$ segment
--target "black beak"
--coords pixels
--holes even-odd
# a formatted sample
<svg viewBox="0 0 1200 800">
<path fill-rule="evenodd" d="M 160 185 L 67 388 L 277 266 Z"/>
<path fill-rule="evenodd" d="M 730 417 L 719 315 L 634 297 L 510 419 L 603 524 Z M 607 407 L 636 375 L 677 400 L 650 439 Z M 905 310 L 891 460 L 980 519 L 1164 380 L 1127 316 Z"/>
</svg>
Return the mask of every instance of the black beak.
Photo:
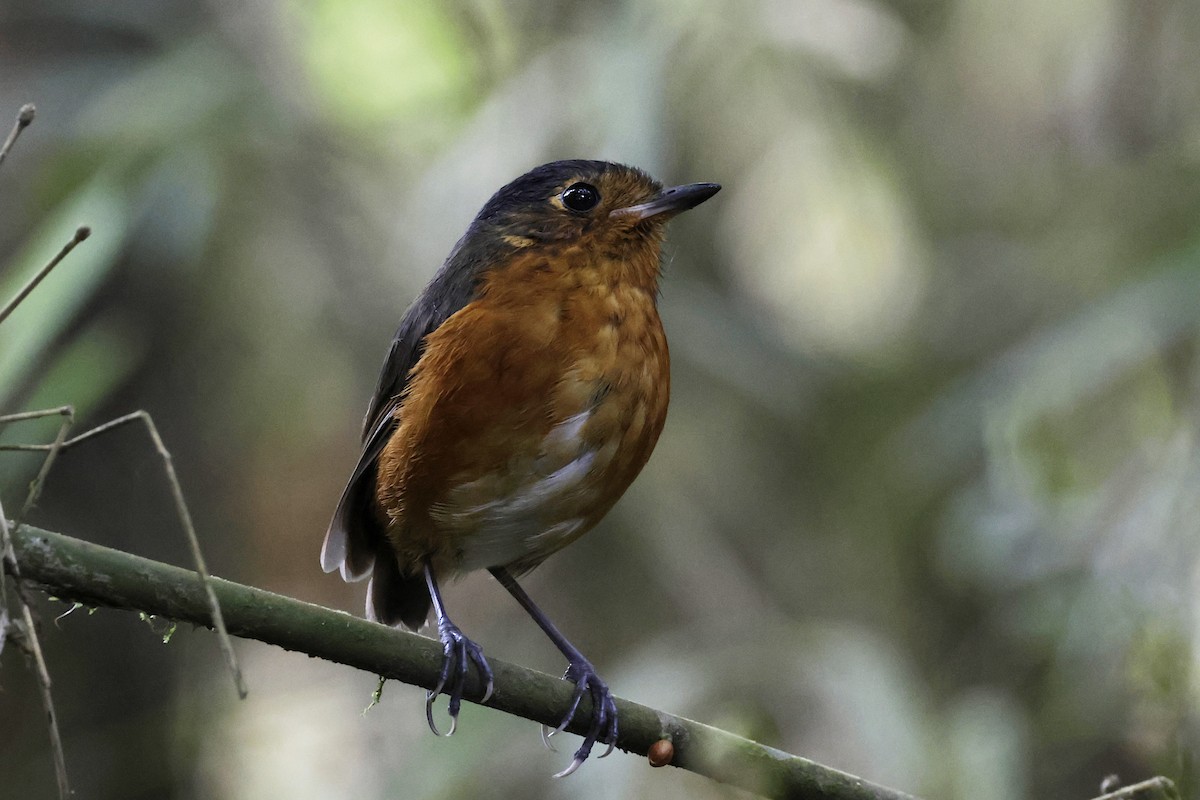
<svg viewBox="0 0 1200 800">
<path fill-rule="evenodd" d="M 649 201 L 632 206 L 615 210 L 610 213 L 610 217 L 630 217 L 637 220 L 643 220 L 665 214 L 672 215 L 694 208 L 713 196 L 722 188 L 717 183 L 694 183 L 665 189 Z"/>
</svg>

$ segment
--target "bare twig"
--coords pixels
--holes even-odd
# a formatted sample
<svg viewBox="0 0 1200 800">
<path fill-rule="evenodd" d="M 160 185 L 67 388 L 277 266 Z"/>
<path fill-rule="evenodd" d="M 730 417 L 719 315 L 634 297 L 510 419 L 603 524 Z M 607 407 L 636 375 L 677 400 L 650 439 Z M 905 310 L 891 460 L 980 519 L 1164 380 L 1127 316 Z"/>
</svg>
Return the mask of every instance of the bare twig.
<svg viewBox="0 0 1200 800">
<path fill-rule="evenodd" d="M 45 478 L 59 453 L 126 424 L 141 421 L 145 426 L 156 450 L 161 457 L 177 511 L 199 579 L 207 598 L 213 624 L 217 632 L 220 646 L 240 697 L 244 699 L 248 691 L 229 636 L 219 602 L 211 586 L 211 580 L 173 462 L 173 458 L 165 446 L 150 415 L 142 409 L 116 418 L 67 440 L 65 435 L 73 420 L 73 410 L 69 405 L 57 408 L 0 416 L 0 424 L 62 414 L 65 418 L 54 443 L 45 445 L 13 444 L 0 444 L 0 451 L 47 452 L 46 458 L 33 482 L 21 515 L 22 519 L 33 506 L 40 495 Z"/>
<path fill-rule="evenodd" d="M 0 164 L 2 164 L 8 153 L 12 148 L 21 132 L 32 123 L 36 113 L 35 105 L 31 104 L 26 104 L 19 110 L 16 122 L 0 149 Z"/>
<path fill-rule="evenodd" d="M 4 321 L 13 311 L 68 254 L 80 243 L 89 237 L 91 232 L 90 227 L 81 225 L 75 232 L 73 236 L 50 261 L 37 272 L 0 311 L 0 324 Z"/>
<path fill-rule="evenodd" d="M 38 636 L 30 599 L 23 581 L 12 545 L 9 521 L 0 503 L 0 572 L 12 574 L 15 597 L 20 610 L 20 621 L 10 621 L 7 608 L 8 588 L 4 576 L 0 574 L 0 648 L 8 637 L 24 652 L 32 666 L 46 716 L 60 800 L 68 800 L 71 794 L 62 742 L 51 690 L 51 680 Z M 87 228 L 79 228 L 70 243 L 0 310 L 1 323 L 72 248 L 90 233 Z M 35 106 L 26 103 L 20 110 L 13 128 L 0 148 L 0 164 L 4 161 L 20 134 L 35 118 Z M 58 441 L 62 441 L 68 421 L 60 431 Z"/>
<path fill-rule="evenodd" d="M 382 677 L 430 689 L 438 681 L 442 658 L 440 642 L 262 590 L 215 578 L 211 581 L 233 633 L 360 669 Z M 716 728 L 618 698 L 621 727 L 617 747 L 645 756 L 653 744 L 667 738 L 673 745 L 672 765 L 768 796 L 801 800 L 911 800 L 910 796 Z M 24 575 L 58 597 L 93 605 L 139 610 L 177 620 L 207 625 L 210 621 L 208 606 L 192 572 L 43 530 L 22 526 L 13 533 L 13 543 Z M 572 698 L 572 684 L 554 677 L 490 657 L 496 688 L 486 706 L 535 721 L 557 726 Z M 586 700 L 568 730 L 582 735 L 590 722 L 590 700 Z M 467 696 L 480 699 L 485 688 L 473 670 L 466 681 Z"/>
<path fill-rule="evenodd" d="M 1164 777 L 1157 777 L 1129 786 L 1106 792 L 1095 800 L 1179 800 L 1180 795 L 1173 782 Z"/>
<path fill-rule="evenodd" d="M 74 421 L 74 408 L 70 405 L 0 416 L 0 426 L 11 422 L 43 418 L 58 415 L 63 417 L 54 442 L 46 446 L 48 453 L 32 482 L 18 519 L 24 519 L 35 505 L 40 497 L 46 476 L 65 444 L 66 435 Z M 13 445 L 8 447 L 24 449 L 24 445 Z"/>
<path fill-rule="evenodd" d="M 3 572 L 9 572 L 14 578 L 15 595 L 20 608 L 21 622 L 11 622 L 6 626 L 11 637 L 32 663 L 42 702 L 46 715 L 60 800 L 68 800 L 71 793 L 67 776 L 64 752 L 51 691 L 51 681 L 40 644 L 31 607 L 31 601 L 23 584 L 20 570 L 12 544 L 8 520 L 0 504 L 0 552 L 2 552 Z M 0 621 L 7 617 L 4 580 L 0 577 Z"/>
</svg>

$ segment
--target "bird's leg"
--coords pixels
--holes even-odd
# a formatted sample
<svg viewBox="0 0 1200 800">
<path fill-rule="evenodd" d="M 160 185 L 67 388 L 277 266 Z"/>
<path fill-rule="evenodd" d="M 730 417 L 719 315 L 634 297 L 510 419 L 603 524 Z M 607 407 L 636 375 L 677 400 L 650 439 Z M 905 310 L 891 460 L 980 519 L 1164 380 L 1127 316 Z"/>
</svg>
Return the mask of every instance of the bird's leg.
<svg viewBox="0 0 1200 800">
<path fill-rule="evenodd" d="M 473 661 L 486 683 L 486 689 L 480 702 L 485 703 L 492 694 L 494 686 L 492 670 L 483 655 L 482 648 L 464 635 L 458 627 L 448 618 L 432 567 L 427 561 L 424 567 L 424 573 L 436 616 L 439 638 L 443 646 L 443 660 L 438 682 L 433 689 L 427 692 L 426 712 L 428 725 L 436 735 L 442 735 L 434 723 L 432 708 L 436 697 L 448 687 L 447 694 L 449 698 L 448 712 L 452 722 L 446 736 L 454 735 L 463 697 L 469 661 Z"/>
<path fill-rule="evenodd" d="M 572 763 L 554 777 L 564 777 L 573 773 L 589 756 L 596 741 L 609 745 L 608 749 L 601 757 L 607 756 L 616 744 L 618 733 L 617 711 L 613 697 L 607 685 L 598 675 L 593 665 L 575 646 L 570 643 L 504 568 L 499 567 L 488 570 L 530 615 L 570 662 L 563 678 L 574 683 L 576 687 L 570 707 L 558 727 L 551 735 L 564 729 L 573 719 L 585 693 L 590 696 L 593 708 L 592 721 L 581 745 L 574 755 Z"/>
</svg>

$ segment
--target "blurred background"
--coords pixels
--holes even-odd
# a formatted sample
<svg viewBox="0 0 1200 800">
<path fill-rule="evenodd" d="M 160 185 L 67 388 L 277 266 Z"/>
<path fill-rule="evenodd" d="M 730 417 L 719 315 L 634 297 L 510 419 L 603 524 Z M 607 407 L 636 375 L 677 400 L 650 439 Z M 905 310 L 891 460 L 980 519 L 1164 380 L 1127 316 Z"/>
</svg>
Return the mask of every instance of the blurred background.
<svg viewBox="0 0 1200 800">
<path fill-rule="evenodd" d="M 84 426 L 142 407 L 155 417 L 176 464 L 214 573 L 361 614 L 363 588 L 321 573 L 316 559 L 327 521 L 357 456 L 359 423 L 395 324 L 483 202 L 502 184 L 545 160 L 584 156 L 635 163 L 666 182 L 721 181 L 723 193 L 671 225 L 661 307 L 673 352 L 673 398 L 667 428 L 646 471 L 598 529 L 533 573 L 524 584 L 623 697 L 705 721 L 929 799 L 1090 798 L 1113 771 L 1129 782 L 1165 773 L 1192 799 L 1200 795 L 1200 5 L 1184 0 L 712 0 L 564 3 L 523 0 L 282 0 L 257 4 L 134 0 L 106 4 L 7 0 L 0 7 L 0 128 L 32 101 L 39 115 L 0 170 L 0 299 L 7 299 L 83 222 L 95 232 L 0 329 L 0 413 L 73 402 Z M 544 752 L 535 724 L 470 705 L 453 741 L 427 733 L 420 689 L 392 683 L 367 715 L 375 677 L 254 642 L 238 642 L 251 694 L 239 703 L 210 634 L 181 628 L 169 642 L 131 613 L 81 611 L 50 624 L 68 605 L 46 601 L 44 638 L 76 796 L 88 798 L 725 798 L 743 794 L 621 754 L 555 782 L 575 743 Z M 189 560 L 159 461 L 143 431 L 130 427 L 62 457 L 30 522 L 178 565 Z M 31 677 L 13 646 L 0 662 L 0 769 L 6 798 L 55 797 L 47 735 Z M 494 656 L 558 674 L 562 658 L 492 579 L 477 574 L 448 590 L 454 619 Z M 13 515 L 38 460 L 2 454 L 0 496 Z M 50 441 L 55 425 L 7 427 L 2 441 Z"/>
</svg>

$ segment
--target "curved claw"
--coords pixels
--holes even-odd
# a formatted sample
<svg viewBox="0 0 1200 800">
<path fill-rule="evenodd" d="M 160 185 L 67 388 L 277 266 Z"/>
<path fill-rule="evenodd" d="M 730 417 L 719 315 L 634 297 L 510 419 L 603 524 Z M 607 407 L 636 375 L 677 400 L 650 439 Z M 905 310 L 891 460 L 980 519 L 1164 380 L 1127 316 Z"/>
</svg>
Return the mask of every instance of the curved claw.
<svg viewBox="0 0 1200 800">
<path fill-rule="evenodd" d="M 494 686 L 493 674 L 479 646 L 466 637 L 455 625 L 444 619 L 439 626 L 439 636 L 443 645 L 443 658 L 438 682 L 426 695 L 426 720 L 434 735 L 451 737 L 456 730 L 462 700 L 464 695 L 469 662 L 473 662 L 486 682 L 486 689 L 481 702 L 486 702 L 493 692 Z M 442 734 L 433 720 L 433 703 L 442 692 L 449 697 L 448 712 L 451 722 L 447 732 Z"/>
<path fill-rule="evenodd" d="M 616 744 L 616 738 L 614 737 L 612 741 L 608 742 L 605 752 L 598 756 L 599 760 L 605 758 L 612 754 L 615 748 Z"/>
<path fill-rule="evenodd" d="M 551 777 L 556 778 L 563 778 L 575 773 L 583 763 L 587 756 L 581 758 L 577 754 L 569 766 L 560 772 L 556 773 Z"/>
<path fill-rule="evenodd" d="M 546 749 L 552 752 L 558 752 L 557 750 L 550 741 L 550 737 L 554 735 L 558 730 L 551 731 L 547 725 L 543 723 L 540 728 L 541 741 Z"/>
<path fill-rule="evenodd" d="M 482 697 L 479 701 L 480 704 L 486 703 L 491 697 L 494 691 L 494 678 L 490 667 L 482 654 L 482 649 L 476 646 L 467 651 L 471 659 L 476 665 L 481 675 L 486 678 L 486 684 L 485 691 Z"/>
<path fill-rule="evenodd" d="M 571 705 L 559 724 L 548 736 L 552 737 L 557 734 L 562 732 L 570 723 L 574 718 L 585 692 L 588 690 L 588 681 L 586 677 L 577 680 L 572 677 L 570 669 L 563 679 L 575 680 L 576 686 L 572 699 Z M 593 677 L 598 680 L 593 671 Z"/>
<path fill-rule="evenodd" d="M 600 679 L 593 666 L 584 659 L 572 663 L 564 677 L 575 682 L 576 688 L 570 709 L 557 729 L 548 735 L 543 725 L 543 741 L 567 727 L 573 719 L 585 692 L 591 697 L 593 710 L 591 723 L 580 747 L 575 753 L 570 766 L 553 776 L 559 778 L 571 775 L 586 761 L 597 741 L 609 745 L 601 758 L 610 754 L 615 747 L 618 735 L 617 708 L 607 685 Z"/>
<path fill-rule="evenodd" d="M 456 717 L 450 717 L 450 730 L 444 734 L 438 730 L 438 724 L 433 721 L 433 701 L 438 698 L 437 692 L 425 692 L 425 721 L 429 724 L 434 736 L 452 736 L 457 725 L 458 721 Z"/>
<path fill-rule="evenodd" d="M 618 718 L 614 702 L 610 712 L 611 726 L 609 732 L 610 737 L 605 752 L 598 757 L 602 759 L 611 755 L 615 748 L 618 737 Z"/>
<path fill-rule="evenodd" d="M 576 698 L 571 708 L 558 726 L 551 731 L 546 737 L 549 738 L 563 732 L 573 718 L 579 704 L 579 697 Z"/>
</svg>

